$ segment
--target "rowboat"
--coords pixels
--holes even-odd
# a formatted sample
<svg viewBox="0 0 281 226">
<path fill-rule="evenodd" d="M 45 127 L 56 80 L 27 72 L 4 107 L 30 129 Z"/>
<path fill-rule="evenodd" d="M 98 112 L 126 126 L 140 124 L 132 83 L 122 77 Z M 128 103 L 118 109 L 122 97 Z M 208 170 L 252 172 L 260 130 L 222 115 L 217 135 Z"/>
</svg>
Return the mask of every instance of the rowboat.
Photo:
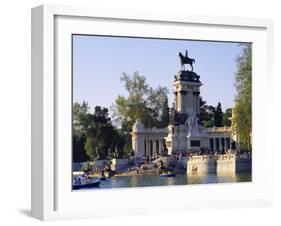
<svg viewBox="0 0 281 226">
<path fill-rule="evenodd" d="M 99 177 L 99 179 L 100 181 L 104 181 L 108 179 L 104 176 L 103 176 Z"/>
<path fill-rule="evenodd" d="M 82 189 L 93 188 L 99 187 L 100 183 L 100 180 L 94 180 L 96 181 L 92 181 L 88 183 L 78 184 L 74 184 L 73 187 L 74 190 Z"/>
<path fill-rule="evenodd" d="M 175 177 L 176 175 L 176 173 L 164 173 L 159 175 L 161 176 L 159 177 Z"/>
</svg>

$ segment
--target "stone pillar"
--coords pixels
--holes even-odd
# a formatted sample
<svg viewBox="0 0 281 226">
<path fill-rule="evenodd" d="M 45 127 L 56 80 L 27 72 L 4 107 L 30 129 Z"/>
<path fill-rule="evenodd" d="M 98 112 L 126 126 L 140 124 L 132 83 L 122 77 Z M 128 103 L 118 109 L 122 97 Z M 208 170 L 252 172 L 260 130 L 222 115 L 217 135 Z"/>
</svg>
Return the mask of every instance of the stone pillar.
<svg viewBox="0 0 281 226">
<path fill-rule="evenodd" d="M 157 139 L 156 143 L 157 145 L 158 143 L 158 147 L 156 144 L 157 147 L 157 153 L 158 155 L 161 154 L 160 144 L 160 140 L 158 139 Z"/>
<path fill-rule="evenodd" d="M 224 142 L 224 137 L 220 137 L 221 148 L 221 152 L 222 150 L 224 153 L 225 149 Z"/>
<path fill-rule="evenodd" d="M 146 157 L 149 156 L 149 148 L 150 144 L 149 146 L 149 141 L 150 140 L 146 139 Z"/>
<path fill-rule="evenodd" d="M 200 91 L 197 96 L 197 115 L 201 114 L 200 113 L 200 98 L 199 97 Z"/>
<path fill-rule="evenodd" d="M 146 140 L 144 138 L 144 157 L 146 154 Z"/>
<path fill-rule="evenodd" d="M 184 113 L 187 113 L 188 109 L 188 104 L 187 106 L 188 98 L 187 91 L 185 91 L 184 98 Z"/>
<path fill-rule="evenodd" d="M 160 152 L 163 156 L 163 147 L 164 149 L 163 142 L 163 141 L 162 138 L 159 146 L 160 146 Z"/>
<path fill-rule="evenodd" d="M 186 105 L 185 100 L 186 98 L 185 97 L 186 91 L 181 91 L 179 92 L 180 96 L 180 103 L 179 110 L 181 113 L 185 113 L 186 106 L 184 105 Z"/>
<path fill-rule="evenodd" d="M 223 144 L 224 140 L 224 137 L 221 137 L 222 151 L 225 151 L 225 146 L 223 146 L 224 142 Z"/>
<path fill-rule="evenodd" d="M 156 152 L 157 152 L 156 147 L 156 140 L 154 138 L 153 143 L 153 155 L 151 156 L 155 156 Z"/>
<path fill-rule="evenodd" d="M 153 153 L 153 140 L 150 140 L 150 157 L 152 157 Z"/>
<path fill-rule="evenodd" d="M 146 147 L 145 138 L 143 141 L 144 145 L 143 143 L 143 151 L 145 157 L 146 151 Z"/>
<path fill-rule="evenodd" d="M 178 93 L 176 92 L 174 92 L 175 98 L 175 109 L 177 112 L 178 108 Z"/>
<path fill-rule="evenodd" d="M 180 110 L 181 108 L 181 113 L 184 113 L 185 107 L 185 96 L 183 92 L 181 90 L 181 106 Z"/>
<path fill-rule="evenodd" d="M 182 106 L 181 100 L 181 96 L 180 92 L 177 92 L 177 101 L 178 99 L 177 106 L 177 111 L 180 112 L 181 110 L 181 104 Z"/>
<path fill-rule="evenodd" d="M 158 141 L 158 154 L 161 154 L 161 146 L 159 138 Z"/>
<path fill-rule="evenodd" d="M 147 143 L 147 157 L 151 156 L 150 155 L 150 140 L 148 138 Z"/>
</svg>

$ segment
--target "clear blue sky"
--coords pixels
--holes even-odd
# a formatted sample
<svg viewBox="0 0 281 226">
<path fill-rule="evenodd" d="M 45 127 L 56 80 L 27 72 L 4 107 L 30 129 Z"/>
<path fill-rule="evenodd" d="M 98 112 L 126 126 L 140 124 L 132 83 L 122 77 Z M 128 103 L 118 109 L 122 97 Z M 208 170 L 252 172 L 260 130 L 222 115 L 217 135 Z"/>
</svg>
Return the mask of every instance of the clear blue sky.
<svg viewBox="0 0 281 226">
<path fill-rule="evenodd" d="M 134 71 L 138 71 L 147 78 L 147 82 L 151 87 L 166 86 L 169 90 L 169 106 L 174 100 L 172 89 L 172 84 L 174 76 L 180 69 L 180 64 L 178 56 L 180 50 L 183 54 L 187 48 L 190 57 L 195 59 L 194 71 L 200 75 L 203 85 L 201 88 L 201 95 L 207 103 L 216 106 L 220 101 L 224 110 L 229 107 L 233 107 L 233 102 L 235 91 L 233 86 L 235 77 L 236 67 L 235 59 L 241 52 L 243 47 L 237 43 L 197 41 L 153 39 L 114 37 L 92 36 L 87 36 L 73 35 L 73 101 L 81 102 L 84 100 L 89 103 L 92 111 L 96 105 L 108 107 L 114 102 L 118 94 L 127 95 L 120 80 L 120 76 L 125 72 L 131 75 Z"/>
</svg>

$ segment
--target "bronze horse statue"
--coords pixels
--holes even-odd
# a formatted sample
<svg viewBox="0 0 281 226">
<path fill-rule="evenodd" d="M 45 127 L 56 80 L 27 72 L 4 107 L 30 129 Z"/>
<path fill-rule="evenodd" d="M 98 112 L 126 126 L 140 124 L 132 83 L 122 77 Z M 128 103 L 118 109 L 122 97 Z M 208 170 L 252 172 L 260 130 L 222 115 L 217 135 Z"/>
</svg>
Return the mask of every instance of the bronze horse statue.
<svg viewBox="0 0 281 226">
<path fill-rule="evenodd" d="M 179 55 L 181 63 L 181 70 L 183 70 L 185 65 L 185 64 L 189 64 L 191 66 L 192 72 L 193 70 L 193 63 L 195 63 L 195 60 L 191 58 L 188 57 L 188 51 L 186 51 L 185 56 L 180 52 L 179 51 Z"/>
</svg>

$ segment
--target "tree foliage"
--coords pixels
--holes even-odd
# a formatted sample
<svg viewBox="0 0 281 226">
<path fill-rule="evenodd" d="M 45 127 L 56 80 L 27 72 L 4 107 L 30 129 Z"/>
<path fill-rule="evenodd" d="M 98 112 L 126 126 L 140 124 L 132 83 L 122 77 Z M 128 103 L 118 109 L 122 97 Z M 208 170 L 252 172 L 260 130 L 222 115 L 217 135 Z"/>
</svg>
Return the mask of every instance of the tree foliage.
<svg viewBox="0 0 281 226">
<path fill-rule="evenodd" d="M 164 128 L 168 126 L 169 122 L 169 111 L 168 100 L 167 95 L 164 99 L 164 101 L 161 111 L 161 118 L 159 127 Z"/>
<path fill-rule="evenodd" d="M 86 134 L 85 130 L 86 124 L 85 117 L 89 110 L 89 106 L 86 102 L 82 102 L 82 104 L 76 103 L 73 104 L 73 137 L 72 141 L 73 149 L 73 161 L 76 162 L 83 162 L 89 160 L 89 156 L 86 153 L 84 148 L 86 140 Z"/>
<path fill-rule="evenodd" d="M 94 160 L 97 158 L 107 158 L 110 153 L 115 152 L 115 149 L 120 150 L 120 154 L 125 142 L 121 132 L 116 129 L 112 124 L 107 108 L 103 108 L 99 106 L 95 106 L 94 113 L 89 112 L 89 108 L 87 103 L 83 102 L 81 105 L 78 103 L 74 103 L 73 108 L 73 155 L 75 158 L 75 160 L 81 161 L 85 161 L 85 159 Z M 81 155 L 86 154 L 86 158 Z"/>
<path fill-rule="evenodd" d="M 223 126 L 223 114 L 222 110 L 221 103 L 219 102 L 215 110 L 214 115 L 214 126 L 219 127 Z"/>
<path fill-rule="evenodd" d="M 226 126 L 228 127 L 231 126 L 231 121 L 230 119 L 232 115 L 232 109 L 230 108 L 225 110 L 227 111 L 223 112 L 222 110 L 222 107 L 220 101 L 217 106 L 218 107 L 215 107 L 211 105 L 207 105 L 206 102 L 207 101 L 203 101 L 200 97 L 200 113 L 199 122 L 203 127 L 207 128 L 215 126 L 217 127 Z"/>
<path fill-rule="evenodd" d="M 229 127 L 231 126 L 232 109 L 230 108 L 228 108 L 223 114 L 223 125 Z"/>
<path fill-rule="evenodd" d="M 130 132 L 134 122 L 139 118 L 146 127 L 163 127 L 167 126 L 168 121 L 169 117 L 168 118 L 169 111 L 167 94 L 169 90 L 165 87 L 158 86 L 157 88 L 148 87 L 150 86 L 146 83 L 146 78 L 138 73 L 139 72 L 134 72 L 132 76 L 125 73 L 122 75 L 120 80 L 124 83 L 124 87 L 128 93 L 127 97 L 119 95 L 116 100 L 114 105 L 112 106 L 113 116 L 114 121 L 118 127 L 120 127 L 125 131 Z"/>
<path fill-rule="evenodd" d="M 239 140 L 241 146 L 246 148 L 251 149 L 252 114 L 252 46 L 249 44 L 245 44 L 242 55 L 237 57 L 237 65 L 238 69 L 236 74 L 235 83 L 236 92 L 235 101 L 235 106 L 233 110 L 233 127 L 234 133 L 238 136 Z"/>
<path fill-rule="evenodd" d="M 214 115 L 215 109 L 214 107 L 210 105 L 206 105 L 206 101 L 202 101 L 204 100 L 201 98 L 200 99 L 200 112 L 199 121 L 200 125 L 201 125 L 206 128 L 215 126 L 214 125 Z"/>
<path fill-rule="evenodd" d="M 84 162 L 89 160 L 89 158 L 85 151 L 84 146 L 85 146 L 86 138 L 85 134 L 77 135 L 73 134 L 73 161 L 76 162 Z"/>
<path fill-rule="evenodd" d="M 124 73 L 123 74 L 120 79 L 123 83 L 124 87 L 128 94 L 127 96 L 123 96 L 119 95 L 111 107 L 113 121 L 120 130 L 124 136 L 125 143 L 124 148 L 124 153 L 128 155 L 132 152 L 131 141 L 131 135 L 132 127 L 137 118 L 141 120 L 145 127 L 154 127 L 163 128 L 167 126 L 169 122 L 169 111 L 167 93 L 168 95 L 168 88 L 159 86 L 157 88 L 153 88 L 148 85 L 145 77 L 141 75 L 136 71 L 131 75 Z"/>
<path fill-rule="evenodd" d="M 95 160 L 98 156 L 97 148 L 95 148 L 93 140 L 94 140 L 94 138 L 89 136 L 86 138 L 85 147 L 86 153 L 88 156 L 90 160 Z"/>
<path fill-rule="evenodd" d="M 76 102 L 73 105 L 73 126 L 73 132 L 76 137 L 81 137 L 79 136 L 85 135 L 86 131 L 85 130 L 87 127 L 87 123 L 86 115 L 87 115 L 89 111 L 89 107 L 87 102 L 83 101 L 82 104 L 80 104 Z"/>
</svg>

